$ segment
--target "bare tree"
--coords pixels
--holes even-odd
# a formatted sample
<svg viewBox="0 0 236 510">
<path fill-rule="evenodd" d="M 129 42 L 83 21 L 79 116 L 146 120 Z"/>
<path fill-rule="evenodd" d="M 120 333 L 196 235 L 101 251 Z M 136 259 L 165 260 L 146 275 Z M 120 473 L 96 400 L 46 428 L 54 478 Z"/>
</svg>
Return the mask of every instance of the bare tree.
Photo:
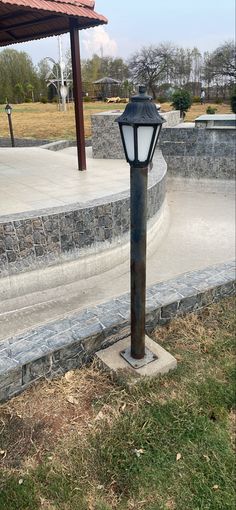
<svg viewBox="0 0 236 510">
<path fill-rule="evenodd" d="M 204 53 L 203 78 L 207 86 L 208 92 L 208 100 L 210 97 L 210 89 L 213 89 L 214 95 L 218 98 L 220 94 L 224 100 L 228 92 L 235 81 L 236 75 L 235 45 L 233 41 L 229 41 L 221 45 L 217 49 L 210 53 Z"/>
<path fill-rule="evenodd" d="M 211 55 L 209 52 L 205 52 L 204 55 L 203 65 L 202 72 L 202 79 L 205 84 L 207 91 L 207 98 L 209 101 L 210 97 L 210 87 L 214 77 L 213 67 L 212 66 L 211 59 Z"/>
<path fill-rule="evenodd" d="M 191 50 L 182 48 L 177 48 L 175 52 L 175 59 L 173 70 L 173 83 L 178 87 L 182 87 L 186 85 L 190 80 L 192 65 L 192 61 Z"/>
<path fill-rule="evenodd" d="M 236 78 L 236 56 L 235 45 L 233 41 L 228 41 L 230 42 L 226 42 L 214 51 L 211 56 L 211 64 L 214 70 L 214 74 L 220 76 L 224 76 L 232 80 Z"/>
<path fill-rule="evenodd" d="M 157 89 L 160 84 L 164 82 L 168 82 L 170 79 L 169 73 L 173 62 L 173 48 L 169 43 L 165 43 L 155 46 L 144 47 L 130 58 L 129 62 L 129 66 L 133 79 L 136 84 L 144 83 L 155 99 L 157 95 Z"/>
<path fill-rule="evenodd" d="M 198 95 L 200 92 L 199 88 L 201 85 L 202 65 L 202 56 L 198 48 L 194 47 L 191 53 L 192 63 L 192 69 L 191 76 L 193 84 L 193 91 L 194 95 Z"/>
</svg>

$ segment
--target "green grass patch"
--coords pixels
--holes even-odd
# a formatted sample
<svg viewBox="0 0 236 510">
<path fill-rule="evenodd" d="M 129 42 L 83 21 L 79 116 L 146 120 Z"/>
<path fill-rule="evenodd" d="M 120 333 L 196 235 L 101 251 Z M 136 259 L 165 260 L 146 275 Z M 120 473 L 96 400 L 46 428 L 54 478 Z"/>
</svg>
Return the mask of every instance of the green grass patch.
<svg viewBox="0 0 236 510">
<path fill-rule="evenodd" d="M 1 481 L 0 508 L 4 510 L 39 509 L 56 510 L 133 510 L 232 510 L 235 506 L 234 473 L 233 409 L 235 404 L 235 303 L 233 297 L 217 305 L 213 305 L 199 314 L 176 320 L 169 325 L 156 331 L 155 338 L 178 358 L 179 364 L 177 370 L 162 377 L 143 381 L 131 388 L 110 384 L 110 390 L 93 397 L 93 416 L 83 434 L 74 431 L 65 435 L 51 449 L 44 453 L 43 459 L 34 466 L 26 469 L 25 465 L 13 470 L 3 468 Z"/>
</svg>

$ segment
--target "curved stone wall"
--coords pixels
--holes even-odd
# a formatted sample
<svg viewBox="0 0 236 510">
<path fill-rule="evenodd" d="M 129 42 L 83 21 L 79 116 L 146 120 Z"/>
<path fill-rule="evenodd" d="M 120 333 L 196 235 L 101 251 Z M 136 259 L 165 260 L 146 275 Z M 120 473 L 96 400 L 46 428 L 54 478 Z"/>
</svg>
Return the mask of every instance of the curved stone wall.
<svg viewBox="0 0 236 510">
<path fill-rule="evenodd" d="M 70 260 L 75 260 L 94 250 L 98 253 L 107 247 L 123 243 L 129 232 L 130 219 L 129 204 L 129 190 L 121 193 L 90 202 L 84 205 L 78 203 L 68 206 L 11 215 L 0 217 L 0 277 L 46 267 Z M 148 195 L 148 220 L 154 218 L 163 204 L 165 196 L 165 184 L 167 167 L 160 151 L 156 156 L 153 167 L 149 174 Z"/>
</svg>

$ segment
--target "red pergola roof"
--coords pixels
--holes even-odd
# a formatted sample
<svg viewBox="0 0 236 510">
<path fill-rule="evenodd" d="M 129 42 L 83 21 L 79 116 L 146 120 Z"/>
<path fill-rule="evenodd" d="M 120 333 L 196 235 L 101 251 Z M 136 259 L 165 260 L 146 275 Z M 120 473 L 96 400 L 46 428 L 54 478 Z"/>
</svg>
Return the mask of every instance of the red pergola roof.
<svg viewBox="0 0 236 510">
<path fill-rule="evenodd" d="M 0 0 L 0 46 L 4 46 L 26 41 L 43 38 L 48 36 L 61 34 L 70 31 L 70 18 L 74 19 L 79 30 L 107 23 L 107 19 L 94 11 L 94 6 L 95 2 L 92 0 Z"/>
</svg>

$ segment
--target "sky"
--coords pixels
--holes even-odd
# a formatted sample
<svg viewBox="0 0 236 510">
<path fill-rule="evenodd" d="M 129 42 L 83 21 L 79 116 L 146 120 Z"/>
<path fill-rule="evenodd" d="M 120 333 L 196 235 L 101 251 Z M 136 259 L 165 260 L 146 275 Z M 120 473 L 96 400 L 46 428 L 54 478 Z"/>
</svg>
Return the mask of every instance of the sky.
<svg viewBox="0 0 236 510">
<path fill-rule="evenodd" d="M 235 0 L 148 0 L 144 2 L 140 0 L 96 0 L 95 10 L 108 18 L 108 25 L 81 31 L 81 58 L 89 58 L 95 53 L 105 56 L 120 57 L 126 59 L 143 46 L 156 45 L 162 42 L 171 42 L 178 46 L 191 48 L 198 47 L 201 52 L 213 50 L 222 43 L 235 37 Z M 28 52 L 36 65 L 42 58 L 48 56 L 58 60 L 58 47 L 57 38 L 50 38 L 43 40 L 14 45 L 10 47 Z M 69 47 L 69 35 L 63 35 L 63 49 L 64 53 Z"/>
</svg>

